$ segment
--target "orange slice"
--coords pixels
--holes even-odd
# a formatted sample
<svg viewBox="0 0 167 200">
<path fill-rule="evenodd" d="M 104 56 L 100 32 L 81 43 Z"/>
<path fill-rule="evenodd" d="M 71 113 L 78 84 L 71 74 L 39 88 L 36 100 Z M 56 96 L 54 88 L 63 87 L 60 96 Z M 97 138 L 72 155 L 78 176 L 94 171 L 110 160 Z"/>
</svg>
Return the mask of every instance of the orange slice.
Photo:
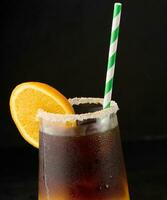
<svg viewBox="0 0 167 200">
<path fill-rule="evenodd" d="M 26 82 L 16 86 L 12 92 L 10 99 L 10 109 L 12 117 L 19 131 L 25 140 L 35 147 L 39 148 L 39 123 L 36 119 L 36 116 L 38 109 L 42 109 L 48 112 L 54 113 L 69 114 L 74 114 L 74 112 L 73 108 L 69 102 L 62 94 L 52 87 L 46 84 L 38 82 Z"/>
</svg>

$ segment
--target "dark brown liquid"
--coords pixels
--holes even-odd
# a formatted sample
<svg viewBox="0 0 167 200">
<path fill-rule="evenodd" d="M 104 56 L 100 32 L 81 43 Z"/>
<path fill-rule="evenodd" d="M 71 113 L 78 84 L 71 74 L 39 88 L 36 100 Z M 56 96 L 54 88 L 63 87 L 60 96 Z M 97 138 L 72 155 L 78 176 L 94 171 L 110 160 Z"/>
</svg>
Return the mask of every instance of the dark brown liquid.
<svg viewBox="0 0 167 200">
<path fill-rule="evenodd" d="M 58 136 L 46 134 L 41 132 L 40 145 L 40 153 L 39 157 L 40 161 L 39 178 L 39 200 L 129 200 L 128 189 L 121 146 L 118 126 L 113 129 L 102 133 L 95 132 L 92 134 L 81 136 Z"/>
</svg>

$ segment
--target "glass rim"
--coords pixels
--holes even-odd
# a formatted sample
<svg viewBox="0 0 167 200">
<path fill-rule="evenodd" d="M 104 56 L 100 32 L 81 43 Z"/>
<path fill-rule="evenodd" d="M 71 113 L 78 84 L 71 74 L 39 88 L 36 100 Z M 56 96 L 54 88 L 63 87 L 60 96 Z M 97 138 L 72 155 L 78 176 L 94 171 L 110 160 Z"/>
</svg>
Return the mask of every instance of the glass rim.
<svg viewBox="0 0 167 200">
<path fill-rule="evenodd" d="M 53 122 L 65 122 L 63 123 L 70 121 L 81 121 L 91 119 L 97 119 L 104 118 L 114 113 L 118 113 L 117 112 L 119 109 L 117 104 L 115 101 L 111 101 L 110 103 L 111 107 L 97 111 L 85 113 L 77 114 L 60 114 L 47 112 L 41 109 L 38 110 L 37 114 L 37 118 L 39 119 L 48 121 Z M 103 98 L 84 97 L 79 98 L 77 97 L 73 98 L 68 99 L 68 100 L 73 107 L 73 105 L 88 104 L 103 104 Z"/>
</svg>

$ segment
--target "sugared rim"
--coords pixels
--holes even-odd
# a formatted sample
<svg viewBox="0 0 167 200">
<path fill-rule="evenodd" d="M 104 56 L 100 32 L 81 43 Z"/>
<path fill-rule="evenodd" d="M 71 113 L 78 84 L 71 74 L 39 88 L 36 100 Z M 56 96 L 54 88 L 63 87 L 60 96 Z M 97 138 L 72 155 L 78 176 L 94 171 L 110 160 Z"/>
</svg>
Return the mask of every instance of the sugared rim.
<svg viewBox="0 0 167 200">
<path fill-rule="evenodd" d="M 117 104 L 115 101 L 111 101 L 111 107 L 98 111 L 81 114 L 60 114 L 50 113 L 45 111 L 41 109 L 38 110 L 37 116 L 40 120 L 41 119 L 52 122 L 65 122 L 63 123 L 70 121 L 77 121 L 75 120 L 81 121 L 89 119 L 94 119 L 103 118 L 108 116 L 113 113 L 116 113 L 118 110 L 119 109 Z M 75 97 L 76 98 L 72 98 L 68 99 L 71 105 L 76 105 L 89 103 L 87 104 L 102 104 L 103 102 L 103 98 L 97 98 L 87 97 L 89 98 L 83 97 L 79 98 Z"/>
</svg>

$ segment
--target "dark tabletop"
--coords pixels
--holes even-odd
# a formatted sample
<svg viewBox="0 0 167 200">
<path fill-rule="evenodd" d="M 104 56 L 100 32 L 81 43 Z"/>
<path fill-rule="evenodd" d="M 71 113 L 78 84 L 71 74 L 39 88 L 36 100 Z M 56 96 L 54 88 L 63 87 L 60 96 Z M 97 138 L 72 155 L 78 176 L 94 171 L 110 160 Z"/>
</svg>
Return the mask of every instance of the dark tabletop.
<svg viewBox="0 0 167 200">
<path fill-rule="evenodd" d="M 163 141 L 151 141 L 123 142 L 123 146 L 126 165 L 128 177 L 131 199 L 136 200 L 167 200 L 166 192 L 167 186 L 166 182 L 167 178 L 167 141 Z M 30 148 L 18 149 L 13 148 L 9 149 L 0 149 L 1 162 L 0 169 L 1 174 L 0 183 L 0 200 L 37 200 L 38 174 L 38 150 L 28 147 Z"/>
</svg>

